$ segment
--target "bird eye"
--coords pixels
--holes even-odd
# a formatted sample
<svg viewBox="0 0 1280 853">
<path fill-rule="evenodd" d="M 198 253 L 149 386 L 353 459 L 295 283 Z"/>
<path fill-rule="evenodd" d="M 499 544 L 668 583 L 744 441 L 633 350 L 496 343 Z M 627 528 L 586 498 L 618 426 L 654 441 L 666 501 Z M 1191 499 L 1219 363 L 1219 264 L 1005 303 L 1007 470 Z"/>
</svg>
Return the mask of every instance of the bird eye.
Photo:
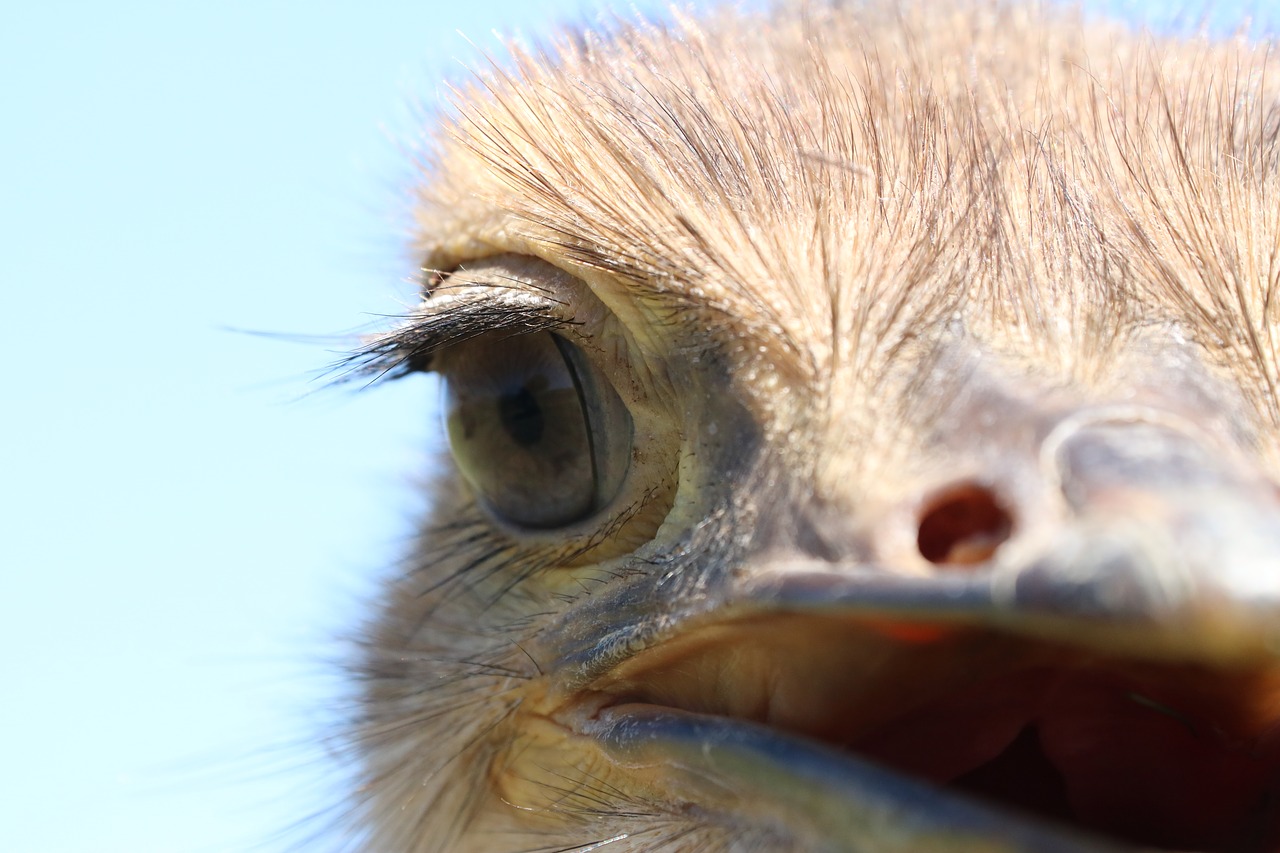
<svg viewBox="0 0 1280 853">
<path fill-rule="evenodd" d="M 550 332 L 497 338 L 487 337 L 456 348 L 444 366 L 447 428 L 452 452 L 460 471 L 485 506 L 499 518 L 519 527 L 547 529 L 563 526 L 599 511 L 615 497 L 628 469 L 633 431 L 631 416 L 611 385 L 575 345 Z"/>
</svg>

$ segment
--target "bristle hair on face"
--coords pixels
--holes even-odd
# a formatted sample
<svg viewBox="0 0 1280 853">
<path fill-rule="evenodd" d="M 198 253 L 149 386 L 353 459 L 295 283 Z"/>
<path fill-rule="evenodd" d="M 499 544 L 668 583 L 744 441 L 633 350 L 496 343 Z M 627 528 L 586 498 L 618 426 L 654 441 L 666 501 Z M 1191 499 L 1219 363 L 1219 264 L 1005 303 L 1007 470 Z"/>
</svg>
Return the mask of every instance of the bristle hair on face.
<svg viewBox="0 0 1280 853">
<path fill-rule="evenodd" d="M 540 51 L 515 48 L 460 87 L 421 159 L 413 210 L 414 255 L 430 274 L 420 306 L 351 357 L 353 376 L 436 370 L 439 356 L 482 338 L 556 330 L 599 335 L 599 357 L 634 415 L 645 458 L 667 452 L 672 474 L 591 528 L 555 536 L 498 524 L 447 463 L 433 483 L 433 506 L 412 556 L 392 573 L 351 667 L 361 693 L 346 736 L 362 782 L 353 795 L 351 849 L 374 851 L 728 851 L 789 849 L 779 828 L 712 822 L 694 807 L 677 808 L 585 761 L 568 769 L 530 756 L 557 755 L 531 706 L 547 699 L 548 669 L 529 649 L 608 588 L 652 577 L 665 594 L 695 589 L 714 551 L 744 550 L 796 492 L 872 503 L 938 460 L 937 440 L 987 376 L 992 397 L 1029 387 L 1055 400 L 1090 401 L 1184 383 L 1271 476 L 1280 476 L 1280 400 L 1280 57 L 1267 37 L 1179 38 L 1107 21 L 1047 2 L 785 2 L 768 11 L 715 10 L 572 33 Z M 749 417 L 753 467 L 740 479 L 700 470 L 699 417 L 726 397 Z M 507 791 L 538 791 L 538 808 L 513 805 Z M 701 505 L 691 483 L 721 490 Z M 655 504 L 673 508 L 669 517 L 646 518 Z"/>
<path fill-rule="evenodd" d="M 1261 198 L 1276 176 L 1275 62 L 1264 44 L 1178 42 L 1093 22 L 1050 7 L 978 1 L 943 10 L 919 4 L 805 5 L 801 14 L 717 16 L 626 28 L 609 41 L 568 43 L 556 58 L 515 53 L 511 70 L 469 91 L 429 168 L 418 211 L 425 255 L 448 254 L 461 216 L 493 217 L 567 264 L 598 270 L 754 334 L 804 374 L 822 374 L 834 361 L 864 360 L 870 377 L 906 334 L 960 310 L 980 333 L 1028 341 L 1066 370 L 1087 375 L 1153 302 L 1194 321 L 1190 333 L 1248 351 L 1268 394 L 1276 375 L 1276 349 L 1264 310 L 1274 304 L 1273 207 Z"/>
</svg>

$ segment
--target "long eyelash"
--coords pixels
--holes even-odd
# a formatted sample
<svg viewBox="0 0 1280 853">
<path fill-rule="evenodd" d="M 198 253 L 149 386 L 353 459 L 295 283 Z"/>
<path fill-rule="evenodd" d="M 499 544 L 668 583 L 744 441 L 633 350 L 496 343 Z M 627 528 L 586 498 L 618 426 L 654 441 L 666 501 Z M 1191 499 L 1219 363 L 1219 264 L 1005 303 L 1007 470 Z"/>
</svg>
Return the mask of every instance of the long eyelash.
<svg viewBox="0 0 1280 853">
<path fill-rule="evenodd" d="M 518 335 L 550 330 L 575 324 L 566 314 L 566 304 L 543 291 L 532 291 L 525 282 L 507 284 L 499 280 L 449 286 L 435 285 L 423 300 L 420 310 L 404 316 L 397 328 L 373 337 L 335 364 L 331 372 L 334 385 L 360 379 L 368 385 L 399 378 L 411 373 L 432 371 L 435 356 L 443 350 L 487 333 L 500 332 Z"/>
</svg>

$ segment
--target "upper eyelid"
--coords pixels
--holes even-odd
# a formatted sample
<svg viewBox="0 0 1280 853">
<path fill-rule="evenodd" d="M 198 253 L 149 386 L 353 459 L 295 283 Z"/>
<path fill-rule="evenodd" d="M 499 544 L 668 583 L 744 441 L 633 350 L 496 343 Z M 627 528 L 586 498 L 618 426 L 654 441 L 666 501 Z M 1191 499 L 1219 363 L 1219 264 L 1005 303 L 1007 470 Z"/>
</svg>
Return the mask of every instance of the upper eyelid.
<svg viewBox="0 0 1280 853">
<path fill-rule="evenodd" d="M 467 270 L 460 270 L 430 283 L 417 310 L 405 316 L 398 327 L 372 337 L 345 359 L 342 366 L 347 375 L 370 377 L 374 381 L 399 377 L 409 373 L 429 371 L 437 353 L 483 334 L 496 331 L 509 331 L 513 334 L 526 334 L 574 325 L 569 303 L 556 297 L 551 291 L 525 280 L 488 271 L 475 274 Z"/>
</svg>

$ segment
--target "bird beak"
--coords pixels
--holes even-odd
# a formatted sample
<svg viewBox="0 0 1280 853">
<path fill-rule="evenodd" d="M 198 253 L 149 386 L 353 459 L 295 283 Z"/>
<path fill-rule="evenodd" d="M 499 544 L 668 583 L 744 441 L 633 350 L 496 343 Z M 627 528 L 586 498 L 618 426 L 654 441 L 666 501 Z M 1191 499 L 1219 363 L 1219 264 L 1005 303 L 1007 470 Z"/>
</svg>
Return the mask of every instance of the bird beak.
<svg viewBox="0 0 1280 853">
<path fill-rule="evenodd" d="M 1019 566 L 999 567 L 1011 609 L 1067 622 L 1098 622 L 1115 626 L 1136 651 L 1226 663 L 1254 659 L 1270 661 L 1280 649 L 1280 505 L 1275 486 L 1212 448 L 1211 442 L 1185 430 L 1143 421 L 1102 423 L 1059 429 L 1045 447 L 1061 475 L 1061 490 L 1077 520 L 1064 528 L 1051 549 Z"/>
<path fill-rule="evenodd" d="M 634 609 L 643 596 L 614 599 L 614 616 L 629 614 L 626 641 L 608 630 L 560 661 L 589 681 L 594 703 L 573 724 L 612 762 L 668 800 L 691 803 L 763 826 L 785 826 L 803 849 L 1069 851 L 1120 849 L 1280 849 L 1280 812 L 1275 804 L 1280 768 L 1280 506 L 1275 487 L 1190 427 L 1149 417 L 1070 418 L 1051 429 L 1041 444 L 1035 475 L 1058 503 L 1055 519 L 1014 518 L 1012 535 L 983 564 L 933 566 L 930 572 L 773 553 L 728 572 L 724 583 L 646 620 Z M 1025 812 L 1019 770 L 1001 770 L 1003 781 L 967 786 L 1030 732 L 1060 792 Z M 1200 783 L 1226 792 L 1193 808 L 1189 793 Z"/>
<path fill-rule="evenodd" d="M 944 564 L 928 575 L 859 564 L 830 565 L 810 560 L 778 560 L 757 568 L 742 586 L 743 597 L 765 610 L 860 613 L 909 620 L 971 623 L 1128 656 L 1224 666 L 1271 662 L 1280 652 L 1280 500 L 1274 485 L 1211 450 L 1200 437 L 1158 423 L 1114 422 L 1069 424 L 1051 434 L 1042 447 L 1040 474 L 1062 497 L 1061 521 L 1042 524 L 1032 535 L 1007 542 L 986 565 L 950 567 Z"/>
</svg>

